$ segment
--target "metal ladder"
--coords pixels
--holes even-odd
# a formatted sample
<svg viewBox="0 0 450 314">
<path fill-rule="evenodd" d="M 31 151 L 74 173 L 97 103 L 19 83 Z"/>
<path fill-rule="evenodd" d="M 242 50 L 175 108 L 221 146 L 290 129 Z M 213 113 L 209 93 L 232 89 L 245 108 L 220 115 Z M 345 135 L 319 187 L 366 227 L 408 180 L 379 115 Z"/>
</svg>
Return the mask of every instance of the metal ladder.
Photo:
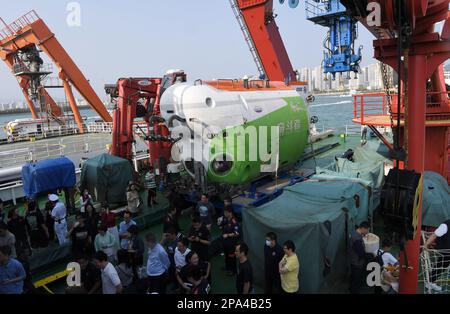
<svg viewBox="0 0 450 314">
<path fill-rule="evenodd" d="M 252 55 L 254 61 L 257 67 L 259 73 L 261 77 L 265 77 L 265 71 L 252 38 L 249 31 L 245 21 L 238 4 L 236 0 L 229 0 L 231 7 L 240 27 L 243 34 L 246 42 Z"/>
</svg>

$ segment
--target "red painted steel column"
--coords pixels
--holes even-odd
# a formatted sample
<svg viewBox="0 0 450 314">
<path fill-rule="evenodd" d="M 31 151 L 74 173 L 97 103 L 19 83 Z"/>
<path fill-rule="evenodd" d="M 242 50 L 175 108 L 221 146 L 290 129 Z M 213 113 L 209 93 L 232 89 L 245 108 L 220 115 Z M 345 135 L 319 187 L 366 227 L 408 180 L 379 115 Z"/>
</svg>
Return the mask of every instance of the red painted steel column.
<svg viewBox="0 0 450 314">
<path fill-rule="evenodd" d="M 425 129 L 426 107 L 426 86 L 427 60 L 425 55 L 415 55 L 409 57 L 408 88 L 408 125 L 410 126 L 408 140 L 408 169 L 423 173 L 424 171 L 425 147 Z M 405 248 L 408 260 L 408 268 L 405 268 L 406 262 L 402 253 L 400 263 L 402 266 L 400 273 L 400 293 L 405 294 L 413 294 L 417 293 L 420 248 L 422 213 L 422 203 L 419 207 L 417 232 L 414 240 L 406 241 Z"/>
<path fill-rule="evenodd" d="M 111 154 L 115 156 L 119 156 L 119 148 L 120 144 L 119 140 L 120 138 L 120 134 L 119 132 L 121 123 L 120 116 L 120 112 L 118 108 L 115 108 L 113 112 L 113 120 L 112 139 L 112 143 L 110 151 Z"/>
<path fill-rule="evenodd" d="M 68 98 L 69 104 L 72 111 L 74 115 L 75 121 L 77 124 L 80 133 L 84 133 L 83 119 L 82 118 L 77 106 L 77 104 L 72 91 L 71 87 L 67 78 L 63 77 L 61 77 L 63 84 L 64 90 Z"/>
</svg>

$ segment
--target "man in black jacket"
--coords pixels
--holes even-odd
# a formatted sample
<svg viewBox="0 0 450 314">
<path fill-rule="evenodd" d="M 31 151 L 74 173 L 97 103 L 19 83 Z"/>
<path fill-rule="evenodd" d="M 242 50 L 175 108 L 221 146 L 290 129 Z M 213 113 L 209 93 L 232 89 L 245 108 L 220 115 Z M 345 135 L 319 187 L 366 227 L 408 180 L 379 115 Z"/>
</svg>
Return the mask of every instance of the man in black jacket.
<svg viewBox="0 0 450 314">
<path fill-rule="evenodd" d="M 359 293 L 364 284 L 366 271 L 365 270 L 366 262 L 366 258 L 365 245 L 363 239 L 369 232 L 370 227 L 368 222 L 362 222 L 356 229 L 352 231 L 350 238 L 350 254 L 351 274 L 350 293 L 355 294 Z"/>
<path fill-rule="evenodd" d="M 275 294 L 281 292 L 281 284 L 279 270 L 279 264 L 284 255 L 283 248 L 278 244 L 277 240 L 277 236 L 274 232 L 270 232 L 266 234 L 266 240 L 264 248 L 264 254 L 265 276 L 265 294 Z"/>
</svg>

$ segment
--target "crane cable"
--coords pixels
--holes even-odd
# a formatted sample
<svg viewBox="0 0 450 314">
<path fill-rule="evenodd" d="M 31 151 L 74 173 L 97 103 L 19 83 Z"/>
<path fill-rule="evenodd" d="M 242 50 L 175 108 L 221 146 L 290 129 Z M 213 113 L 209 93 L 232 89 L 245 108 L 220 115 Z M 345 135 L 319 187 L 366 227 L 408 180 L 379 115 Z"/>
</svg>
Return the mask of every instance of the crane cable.
<svg viewBox="0 0 450 314">
<path fill-rule="evenodd" d="M 401 101 L 402 71 L 406 66 L 402 68 L 402 60 L 404 64 L 409 59 L 407 55 L 409 52 L 407 48 L 404 49 L 405 43 L 403 36 L 403 33 L 406 29 L 405 25 L 403 25 L 402 16 L 404 9 L 404 4 L 403 0 L 397 0 L 398 5 L 397 10 L 397 44 L 397 90 L 397 101 L 396 126 L 394 126 L 394 115 L 392 109 L 392 98 L 390 88 L 390 82 L 387 71 L 387 67 L 385 63 L 381 30 L 377 27 L 376 31 L 380 46 L 380 53 L 381 69 L 385 91 L 387 99 L 391 129 L 393 133 L 393 141 L 394 147 L 393 158 L 396 162 L 395 167 L 397 170 L 395 196 L 394 201 L 395 203 L 393 207 L 400 208 L 400 160 L 406 161 L 406 152 L 400 144 L 401 116 Z M 403 236 L 400 240 L 400 248 L 404 255 L 405 264 L 403 267 L 407 269 L 409 268 L 408 257 L 405 248 L 406 239 Z M 404 80 L 404 93 L 407 94 L 407 76 Z M 407 99 L 405 95 L 404 99 L 405 115 L 407 112 Z M 404 226 L 405 230 L 405 235 L 407 230 L 407 224 L 406 220 Z M 403 53 L 407 53 L 403 61 L 402 59 Z M 407 134 L 405 123 L 405 134 Z"/>
</svg>

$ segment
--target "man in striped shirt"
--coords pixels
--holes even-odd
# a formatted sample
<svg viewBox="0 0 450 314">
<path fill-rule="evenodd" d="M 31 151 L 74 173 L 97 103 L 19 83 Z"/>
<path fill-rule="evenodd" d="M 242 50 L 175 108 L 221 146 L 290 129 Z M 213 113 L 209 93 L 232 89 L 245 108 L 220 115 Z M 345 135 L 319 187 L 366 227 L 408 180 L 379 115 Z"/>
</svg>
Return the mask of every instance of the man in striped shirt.
<svg viewBox="0 0 450 314">
<path fill-rule="evenodd" d="M 147 191 L 148 189 L 148 194 L 147 205 L 150 207 L 157 204 L 156 200 L 157 190 L 156 177 L 154 172 L 153 167 L 150 167 L 148 171 L 145 175 L 145 184 Z"/>
</svg>

